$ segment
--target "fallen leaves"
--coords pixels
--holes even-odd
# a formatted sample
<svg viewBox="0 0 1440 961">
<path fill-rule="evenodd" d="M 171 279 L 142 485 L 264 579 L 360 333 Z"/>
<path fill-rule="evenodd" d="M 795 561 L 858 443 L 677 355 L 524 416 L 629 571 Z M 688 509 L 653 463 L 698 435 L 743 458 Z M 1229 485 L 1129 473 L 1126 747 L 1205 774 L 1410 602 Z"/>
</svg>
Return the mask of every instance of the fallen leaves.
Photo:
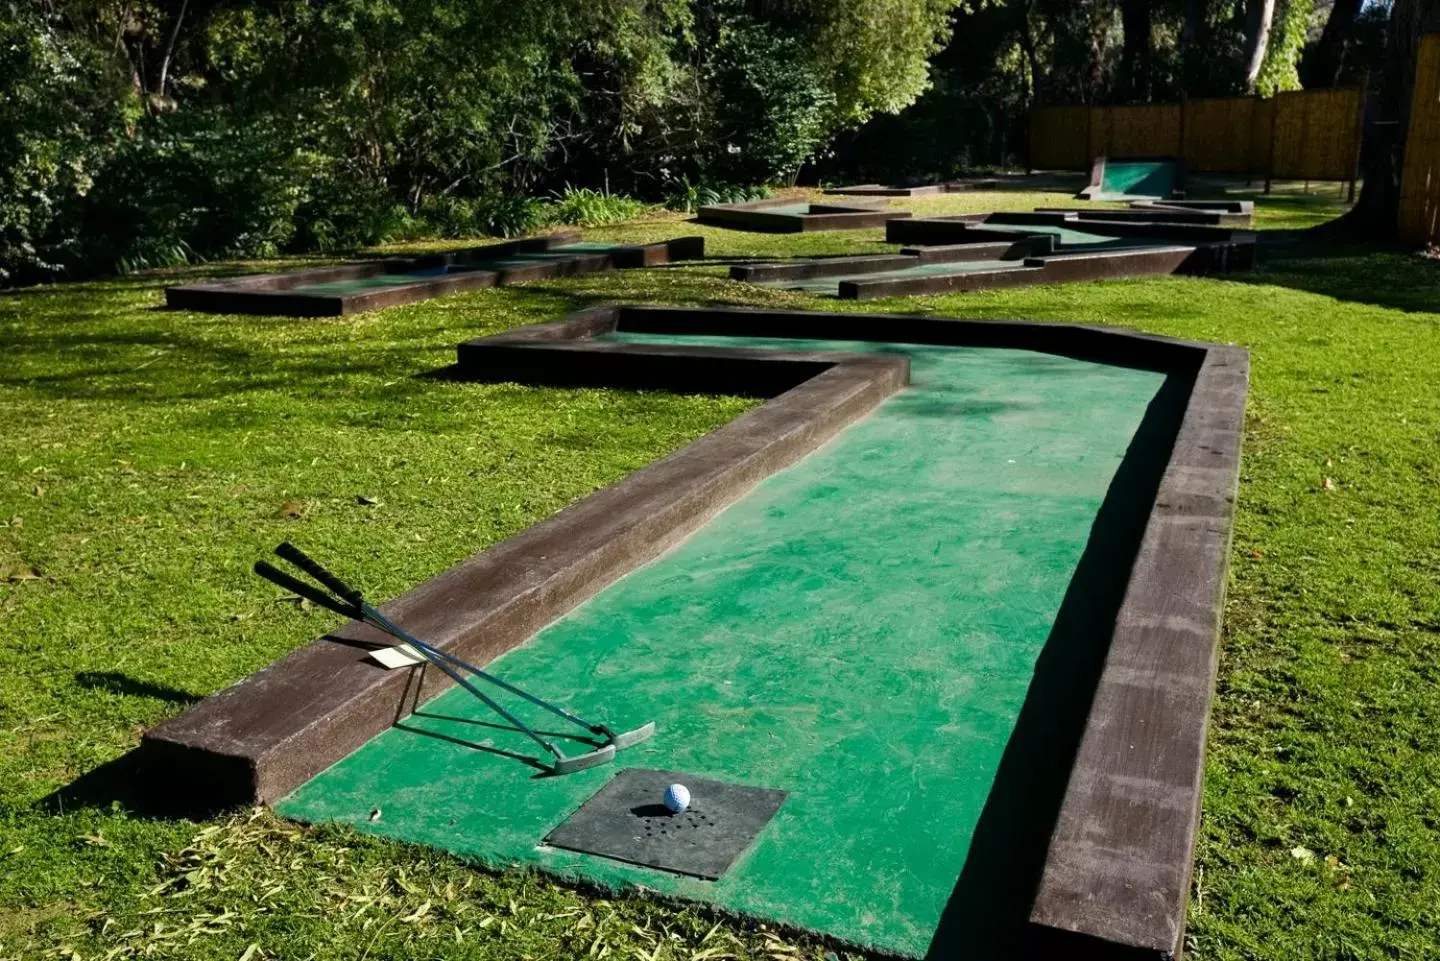
<svg viewBox="0 0 1440 961">
<path fill-rule="evenodd" d="M 284 501 L 280 506 L 278 513 L 280 517 L 288 519 L 299 519 L 303 517 L 307 508 L 303 501 L 293 499 Z"/>
<path fill-rule="evenodd" d="M 1338 891 L 1346 891 L 1350 889 L 1350 866 L 1344 863 L 1338 855 L 1332 854 L 1320 859 L 1316 852 L 1306 847 L 1298 846 L 1290 849 L 1290 855 L 1297 860 L 1307 865 L 1314 865 L 1323 867 L 1330 877 L 1330 881 L 1334 884 Z"/>
<path fill-rule="evenodd" d="M 96 914 L 92 931 L 103 948 L 97 956 L 94 945 L 75 945 L 85 958 L 211 957 L 258 961 L 290 955 L 277 945 L 262 951 L 255 926 L 278 914 L 326 918 L 326 937 L 338 956 L 349 947 L 372 956 L 444 957 L 448 945 L 492 941 L 547 948 L 508 954 L 537 961 L 586 956 L 622 961 L 834 961 L 819 944 L 793 939 L 762 926 L 738 926 L 690 915 L 646 898 L 612 900 L 589 896 L 529 875 L 497 876 L 472 869 L 440 853 L 411 856 L 402 850 L 383 860 L 364 854 L 372 843 L 330 828 L 307 829 L 258 809 L 200 828 L 183 850 L 164 856 L 160 876 L 131 912 Z"/>
</svg>

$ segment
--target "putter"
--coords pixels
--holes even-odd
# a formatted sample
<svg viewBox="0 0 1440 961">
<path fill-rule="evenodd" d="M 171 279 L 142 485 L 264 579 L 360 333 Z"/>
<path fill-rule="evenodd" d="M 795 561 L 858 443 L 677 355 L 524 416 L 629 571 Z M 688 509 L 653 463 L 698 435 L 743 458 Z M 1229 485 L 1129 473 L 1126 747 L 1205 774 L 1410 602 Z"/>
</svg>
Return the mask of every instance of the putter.
<svg viewBox="0 0 1440 961">
<path fill-rule="evenodd" d="M 257 562 L 255 572 L 278 586 L 329 610 L 369 624 L 409 645 L 423 657 L 504 719 L 544 748 L 554 758 L 550 769 L 553 774 L 566 774 L 611 762 L 616 752 L 643 742 L 656 733 L 653 721 L 631 731 L 617 733 L 607 725 L 591 723 L 559 706 L 420 640 L 402 629 L 365 601 L 362 595 L 295 546 L 287 542 L 276 548 L 276 554 L 312 576 L 333 594 L 327 593 L 263 561 Z M 596 750 L 569 757 L 464 677 L 461 670 L 539 706 L 605 740 Z"/>
</svg>

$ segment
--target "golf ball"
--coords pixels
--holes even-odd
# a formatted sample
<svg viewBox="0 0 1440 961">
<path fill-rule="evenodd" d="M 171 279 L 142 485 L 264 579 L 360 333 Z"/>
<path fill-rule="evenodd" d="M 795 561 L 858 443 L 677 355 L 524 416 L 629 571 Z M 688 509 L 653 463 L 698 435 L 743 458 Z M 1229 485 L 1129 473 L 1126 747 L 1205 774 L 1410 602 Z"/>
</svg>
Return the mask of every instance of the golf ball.
<svg viewBox="0 0 1440 961">
<path fill-rule="evenodd" d="M 664 793 L 663 801 L 666 808 L 674 813 L 682 813 L 687 809 L 691 801 L 690 791 L 682 784 L 675 783 L 668 786 Z"/>
</svg>

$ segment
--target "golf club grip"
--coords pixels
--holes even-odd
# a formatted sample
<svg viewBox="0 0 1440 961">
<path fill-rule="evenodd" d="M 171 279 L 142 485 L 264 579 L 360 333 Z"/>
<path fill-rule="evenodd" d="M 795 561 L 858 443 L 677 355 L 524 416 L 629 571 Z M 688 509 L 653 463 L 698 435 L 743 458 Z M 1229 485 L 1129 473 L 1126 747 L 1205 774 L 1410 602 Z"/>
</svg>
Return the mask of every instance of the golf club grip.
<svg viewBox="0 0 1440 961">
<path fill-rule="evenodd" d="M 362 600 L 362 595 L 305 553 L 292 543 L 287 541 L 277 547 L 275 553 L 282 558 L 294 564 L 339 595 L 352 603 L 359 605 Z"/>
<path fill-rule="evenodd" d="M 358 617 L 359 612 L 353 608 L 347 607 L 338 600 L 276 568 L 265 561 L 258 561 L 254 567 L 255 573 L 276 585 L 316 604 L 341 615 L 352 618 Z"/>
</svg>

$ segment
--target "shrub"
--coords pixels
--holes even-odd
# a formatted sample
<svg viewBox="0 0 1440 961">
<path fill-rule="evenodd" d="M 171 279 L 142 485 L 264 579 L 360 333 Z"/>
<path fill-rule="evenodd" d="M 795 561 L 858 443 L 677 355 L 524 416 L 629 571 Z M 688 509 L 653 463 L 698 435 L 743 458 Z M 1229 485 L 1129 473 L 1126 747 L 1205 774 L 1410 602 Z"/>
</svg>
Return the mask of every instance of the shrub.
<svg viewBox="0 0 1440 961">
<path fill-rule="evenodd" d="M 713 59 L 705 69 L 706 92 L 715 106 L 707 134 L 709 151 L 702 169 L 714 176 L 741 182 L 792 182 L 802 164 L 818 150 L 833 133 L 831 123 L 837 103 L 835 93 L 824 84 L 811 63 L 803 41 L 768 24 L 732 14 L 722 19 Z"/>
<path fill-rule="evenodd" d="M 693 184 L 686 178 L 682 178 L 677 189 L 671 193 L 666 202 L 667 208 L 693 214 L 699 207 L 717 204 L 738 203 L 768 198 L 772 191 L 766 186 L 742 186 L 727 184 Z"/>
<path fill-rule="evenodd" d="M 632 198 L 586 188 L 579 188 L 567 185 L 563 192 L 554 195 L 554 200 L 549 206 L 548 212 L 550 220 L 557 224 L 587 226 L 596 226 L 633 219 L 644 211 L 645 203 Z"/>
<path fill-rule="evenodd" d="M 292 148 L 284 129 L 263 120 L 241 124 L 222 114 L 196 111 L 188 114 L 153 116 L 140 121 L 98 174 L 81 210 L 80 260 L 89 272 L 165 266 L 184 260 L 217 256 L 269 256 L 293 246 L 297 213 L 317 172 L 324 171 L 321 162 Z"/>
<path fill-rule="evenodd" d="M 138 105 L 121 78 L 106 68 L 105 58 L 61 30 L 59 17 L 43 13 L 40 4 L 8 4 L 0 7 L 0 160 L 0 285 L 49 279 L 63 274 L 78 259 L 80 233 L 75 214 L 127 125 L 137 115 Z"/>
<path fill-rule="evenodd" d="M 501 237 L 511 237 L 534 232 L 549 222 L 547 204 L 535 198 L 510 195 L 501 195 L 479 201 L 476 210 L 476 232 Z"/>
</svg>

